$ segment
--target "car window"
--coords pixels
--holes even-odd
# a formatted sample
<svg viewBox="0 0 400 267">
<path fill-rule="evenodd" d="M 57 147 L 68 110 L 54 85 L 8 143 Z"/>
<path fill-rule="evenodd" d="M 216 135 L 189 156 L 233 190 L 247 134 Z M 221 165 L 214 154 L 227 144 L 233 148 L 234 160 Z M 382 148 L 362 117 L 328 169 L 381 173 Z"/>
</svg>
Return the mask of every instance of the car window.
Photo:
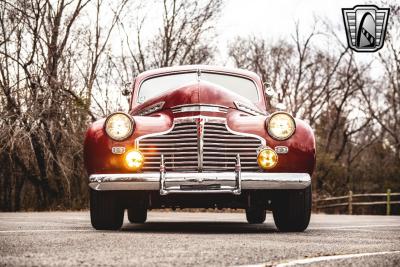
<svg viewBox="0 0 400 267">
<path fill-rule="evenodd" d="M 190 73 L 182 73 L 166 75 L 147 79 L 141 85 L 139 89 L 137 101 L 139 103 L 143 103 L 143 102 L 165 92 L 197 81 L 198 79 L 209 82 L 214 83 L 248 99 L 253 102 L 259 102 L 258 90 L 255 84 L 252 80 L 246 78 L 224 74 L 211 73 L 207 72 L 202 72 L 199 77 L 196 71 Z"/>
</svg>

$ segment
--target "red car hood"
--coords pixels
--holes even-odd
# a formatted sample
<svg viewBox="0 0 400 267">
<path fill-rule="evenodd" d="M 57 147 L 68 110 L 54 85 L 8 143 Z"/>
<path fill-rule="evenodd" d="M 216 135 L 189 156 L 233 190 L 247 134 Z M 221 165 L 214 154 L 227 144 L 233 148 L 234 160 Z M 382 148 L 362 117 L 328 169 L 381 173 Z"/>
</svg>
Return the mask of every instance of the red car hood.
<svg viewBox="0 0 400 267">
<path fill-rule="evenodd" d="M 195 82 L 170 90 L 151 99 L 134 108 L 131 114 L 137 114 L 149 107 L 161 102 L 165 102 L 162 109 L 170 109 L 178 106 L 187 105 L 203 105 L 222 106 L 228 108 L 237 108 L 236 102 L 261 112 L 258 107 L 247 99 L 227 89 L 216 84 L 204 81 L 198 81 L 200 82 Z M 206 111 L 199 111 L 197 112 L 190 112 L 190 115 L 198 115 L 204 113 L 209 113 Z"/>
</svg>

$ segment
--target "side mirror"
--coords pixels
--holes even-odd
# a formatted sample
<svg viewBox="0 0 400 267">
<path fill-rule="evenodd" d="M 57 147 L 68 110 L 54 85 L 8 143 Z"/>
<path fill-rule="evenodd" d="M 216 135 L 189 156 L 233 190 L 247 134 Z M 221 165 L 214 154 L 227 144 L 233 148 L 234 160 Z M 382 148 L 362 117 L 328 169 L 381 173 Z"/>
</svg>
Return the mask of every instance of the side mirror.
<svg viewBox="0 0 400 267">
<path fill-rule="evenodd" d="M 265 84 L 264 82 L 265 90 L 265 95 L 270 98 L 274 97 L 276 94 L 275 90 L 272 87 L 270 82 L 266 82 Z"/>
<path fill-rule="evenodd" d="M 131 94 L 131 90 L 130 86 L 133 84 L 131 82 L 127 82 L 129 83 L 126 83 L 123 90 L 122 91 L 122 95 L 125 96 L 129 96 Z"/>
<path fill-rule="evenodd" d="M 265 90 L 266 102 L 271 104 L 272 107 L 279 111 L 285 111 L 287 108 L 285 104 L 281 102 L 278 102 L 278 99 L 276 91 L 273 88 L 270 82 L 266 82 L 265 84 L 264 82 Z"/>
<path fill-rule="evenodd" d="M 287 108 L 285 104 L 281 102 L 280 102 L 276 104 L 275 107 L 277 110 L 282 111 L 286 111 Z"/>
</svg>

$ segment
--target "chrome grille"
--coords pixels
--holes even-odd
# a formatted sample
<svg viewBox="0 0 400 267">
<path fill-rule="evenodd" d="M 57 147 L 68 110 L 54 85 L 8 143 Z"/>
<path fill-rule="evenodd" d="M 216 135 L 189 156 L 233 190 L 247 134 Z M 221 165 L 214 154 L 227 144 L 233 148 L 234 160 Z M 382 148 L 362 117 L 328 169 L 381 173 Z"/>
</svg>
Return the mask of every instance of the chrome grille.
<svg viewBox="0 0 400 267">
<path fill-rule="evenodd" d="M 203 145 L 203 162 L 199 164 L 198 154 L 201 146 L 198 135 L 198 126 L 196 122 L 182 122 L 176 123 L 171 131 L 165 134 L 145 137 L 138 142 L 139 148 L 145 156 L 145 163 L 142 171 L 159 171 L 161 154 L 165 155 L 164 156 L 166 171 L 191 172 L 203 171 L 206 172 L 233 171 L 235 167 L 236 155 L 240 153 L 242 171 L 258 171 L 257 158 L 257 148 L 262 144 L 258 138 L 234 134 L 228 131 L 224 123 L 205 122 L 204 126 Z"/>
<path fill-rule="evenodd" d="M 206 123 L 204 133 L 203 162 L 203 170 L 208 171 L 219 171 L 234 170 L 236 159 L 236 154 L 240 155 L 242 170 L 245 171 L 256 171 L 259 169 L 257 163 L 257 148 L 261 146 L 261 141 L 257 138 L 233 134 L 229 132 L 224 124 L 216 123 Z"/>
</svg>

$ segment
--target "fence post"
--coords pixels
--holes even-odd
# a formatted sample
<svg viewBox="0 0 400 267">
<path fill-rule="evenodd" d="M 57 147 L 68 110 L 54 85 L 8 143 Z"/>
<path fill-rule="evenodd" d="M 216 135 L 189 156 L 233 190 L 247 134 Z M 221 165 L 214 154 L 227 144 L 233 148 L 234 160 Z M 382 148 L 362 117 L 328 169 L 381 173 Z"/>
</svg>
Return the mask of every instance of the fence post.
<svg viewBox="0 0 400 267">
<path fill-rule="evenodd" d="M 348 214 L 351 215 L 352 215 L 353 211 L 353 204 L 352 206 L 353 198 L 353 193 L 350 189 L 348 197 Z"/>
<path fill-rule="evenodd" d="M 391 202 L 390 204 L 391 199 L 389 198 L 391 198 L 390 193 L 391 195 L 391 189 L 387 189 L 387 194 L 386 209 L 386 215 L 390 215 L 391 213 Z"/>
</svg>

